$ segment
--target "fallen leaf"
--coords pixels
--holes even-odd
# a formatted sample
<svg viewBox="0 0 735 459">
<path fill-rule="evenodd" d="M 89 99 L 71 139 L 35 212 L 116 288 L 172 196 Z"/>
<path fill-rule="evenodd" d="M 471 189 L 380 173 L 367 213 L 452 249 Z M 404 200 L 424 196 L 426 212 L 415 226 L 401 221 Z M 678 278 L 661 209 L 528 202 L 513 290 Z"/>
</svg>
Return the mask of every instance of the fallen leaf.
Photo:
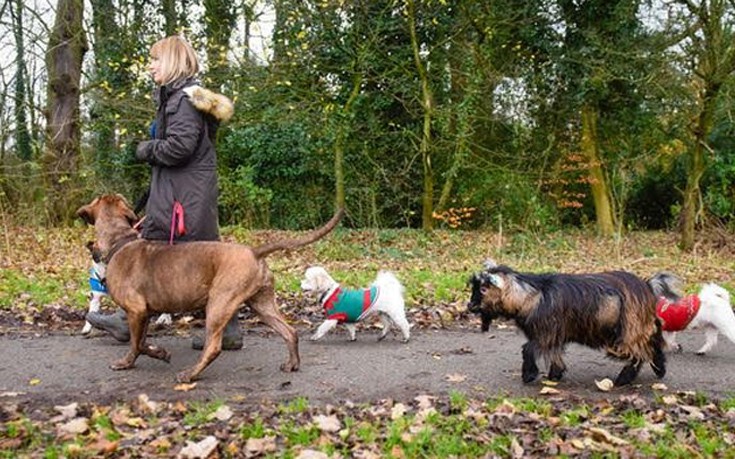
<svg viewBox="0 0 735 459">
<path fill-rule="evenodd" d="M 678 403 L 678 399 L 677 396 L 673 395 L 667 395 L 661 398 L 664 404 L 669 405 L 673 405 Z"/>
<path fill-rule="evenodd" d="M 595 380 L 595 383 L 599 390 L 604 391 L 602 392 L 607 392 L 613 389 L 614 385 L 613 381 L 608 378 L 605 378 L 601 380 Z"/>
<path fill-rule="evenodd" d="M 193 383 L 181 383 L 174 386 L 174 390 L 176 391 L 180 391 L 187 392 L 193 390 L 197 385 L 196 381 Z"/>
<path fill-rule="evenodd" d="M 322 415 L 314 416 L 313 421 L 322 432 L 339 432 L 342 427 L 340 422 L 335 415 L 327 416 Z"/>
<path fill-rule="evenodd" d="M 159 404 L 150 400 L 147 394 L 139 394 L 138 399 L 139 408 L 145 413 L 149 413 L 154 414 L 159 410 Z"/>
<path fill-rule="evenodd" d="M 585 442 L 579 439 L 572 439 L 570 442 L 571 445 L 575 448 L 579 450 L 581 450 L 585 449 Z"/>
<path fill-rule="evenodd" d="M 660 391 L 664 391 L 668 390 L 668 388 L 665 384 L 661 383 L 655 383 L 650 387 L 654 390 Z"/>
<path fill-rule="evenodd" d="M 70 403 L 72 404 L 62 406 L 60 405 L 54 406 L 54 409 L 62 415 L 59 420 L 63 420 L 75 418 L 77 416 L 78 406 L 77 402 Z"/>
<path fill-rule="evenodd" d="M 541 381 L 541 384 L 547 386 L 551 386 L 553 387 L 558 385 L 559 383 L 558 381 L 554 381 L 545 379 Z"/>
<path fill-rule="evenodd" d="M 598 441 L 603 441 L 612 445 L 619 446 L 628 445 L 629 442 L 613 435 L 604 429 L 595 427 L 592 427 L 588 429 L 594 439 Z"/>
<path fill-rule="evenodd" d="M 188 408 L 187 408 L 186 404 L 179 400 L 175 402 L 172 408 L 174 412 L 182 413 L 183 414 L 188 412 Z"/>
<path fill-rule="evenodd" d="M 58 429 L 61 434 L 67 434 L 74 435 L 81 434 L 89 430 L 88 418 L 79 417 L 71 420 L 66 423 L 59 426 Z"/>
<path fill-rule="evenodd" d="M 511 443 L 511 447 L 512 457 L 515 458 L 521 458 L 523 457 L 525 452 L 522 446 L 520 445 L 515 437 L 513 437 Z"/>
<path fill-rule="evenodd" d="M 516 413 L 517 410 L 515 405 L 506 399 L 504 399 L 502 403 L 497 406 L 494 411 L 495 414 L 501 414 L 509 417 Z M 546 389 L 548 388 L 543 388 Z M 553 390 L 555 389 L 550 389 Z"/>
<path fill-rule="evenodd" d="M 147 424 L 146 423 L 144 419 L 140 417 L 129 417 L 125 422 L 126 425 L 132 427 L 141 428 L 145 428 Z"/>
<path fill-rule="evenodd" d="M 165 437 L 160 437 L 155 439 L 150 442 L 150 446 L 155 449 L 164 452 L 170 449 L 172 445 L 169 439 Z"/>
<path fill-rule="evenodd" d="M 544 395 L 553 395 L 560 394 L 560 391 L 554 388 L 550 387 L 543 387 L 539 392 L 539 394 Z"/>
<path fill-rule="evenodd" d="M 177 457 L 185 459 L 207 459 L 217 447 L 218 441 L 215 437 L 210 435 L 199 442 L 195 442 L 187 441 L 185 447 L 181 449 Z"/>
<path fill-rule="evenodd" d="M 85 445 L 86 450 L 94 452 L 101 456 L 108 456 L 117 451 L 119 445 L 119 441 L 111 441 L 103 437 L 99 437 L 95 442 Z"/>
<path fill-rule="evenodd" d="M 413 399 L 417 401 L 419 410 L 424 410 L 433 407 L 434 402 L 437 398 L 434 396 L 423 394 L 425 395 L 419 395 Z"/>
<path fill-rule="evenodd" d="M 29 381 L 29 385 L 34 386 L 39 385 L 41 382 L 41 380 L 37 378 L 34 378 Z"/>
<path fill-rule="evenodd" d="M 276 448 L 275 437 L 267 436 L 262 438 L 250 438 L 246 441 L 245 448 L 246 452 L 250 455 L 261 455 L 267 453 L 275 452 Z"/>
<path fill-rule="evenodd" d="M 296 457 L 298 459 L 329 459 L 329 456 L 327 454 L 320 451 L 310 449 L 306 449 L 301 451 Z"/>
<path fill-rule="evenodd" d="M 448 374 L 444 377 L 448 382 L 457 383 L 464 382 L 467 378 L 467 376 L 462 374 L 454 373 L 452 374 Z"/>
<path fill-rule="evenodd" d="M 690 419 L 699 420 L 704 420 L 705 416 L 701 409 L 697 407 L 688 405 L 681 405 L 681 409 L 687 413 Z"/>
<path fill-rule="evenodd" d="M 394 420 L 401 418 L 406 413 L 407 409 L 405 405 L 401 403 L 397 403 L 392 407 L 391 412 L 391 419 Z"/>
<path fill-rule="evenodd" d="M 209 419 L 215 419 L 221 421 L 226 421 L 233 417 L 233 413 L 229 406 L 225 405 L 222 405 L 213 413 L 209 415 Z"/>
</svg>

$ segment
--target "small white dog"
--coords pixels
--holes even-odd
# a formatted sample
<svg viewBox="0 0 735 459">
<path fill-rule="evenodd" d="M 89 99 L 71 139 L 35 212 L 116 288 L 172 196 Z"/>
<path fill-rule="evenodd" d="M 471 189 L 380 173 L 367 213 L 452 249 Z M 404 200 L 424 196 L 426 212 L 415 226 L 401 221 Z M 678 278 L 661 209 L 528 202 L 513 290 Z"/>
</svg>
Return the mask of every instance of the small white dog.
<svg viewBox="0 0 735 459">
<path fill-rule="evenodd" d="M 664 338 L 668 347 L 674 350 L 681 351 L 681 346 L 676 341 L 676 332 L 687 329 L 704 328 L 706 333 L 706 342 L 695 354 L 703 355 L 715 346 L 720 332 L 735 344 L 735 313 L 731 307 L 729 291 L 713 283 L 708 283 L 703 286 L 698 295 L 679 296 L 677 292 L 667 292 L 667 296 L 659 298 L 656 309 L 657 314 L 661 320 Z"/>
<path fill-rule="evenodd" d="M 370 288 L 354 290 L 342 288 L 327 272 L 323 267 L 315 266 L 307 269 L 304 278 L 301 283 L 302 290 L 320 295 L 320 302 L 327 317 L 312 336 L 310 340 L 317 340 L 321 338 L 339 323 L 344 323 L 350 333 L 350 340 L 355 341 L 356 323 L 377 312 L 383 325 L 383 329 L 378 340 L 384 339 L 393 324 L 401 330 L 404 342 L 408 341 L 410 337 L 409 325 L 405 313 L 405 302 L 403 296 L 404 288 L 392 273 L 385 271 L 380 271 Z"/>
</svg>

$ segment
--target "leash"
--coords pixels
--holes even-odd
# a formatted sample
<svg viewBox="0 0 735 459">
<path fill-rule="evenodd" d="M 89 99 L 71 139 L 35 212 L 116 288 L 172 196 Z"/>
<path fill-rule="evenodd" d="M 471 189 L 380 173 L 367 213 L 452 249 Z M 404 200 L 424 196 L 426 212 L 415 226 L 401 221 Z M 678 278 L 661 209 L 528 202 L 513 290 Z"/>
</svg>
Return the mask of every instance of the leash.
<svg viewBox="0 0 735 459">
<path fill-rule="evenodd" d="M 174 201 L 172 213 L 172 217 L 171 221 L 170 232 L 169 245 L 173 245 L 174 235 L 181 236 L 186 234 L 184 219 L 184 209 L 180 202 Z"/>
</svg>

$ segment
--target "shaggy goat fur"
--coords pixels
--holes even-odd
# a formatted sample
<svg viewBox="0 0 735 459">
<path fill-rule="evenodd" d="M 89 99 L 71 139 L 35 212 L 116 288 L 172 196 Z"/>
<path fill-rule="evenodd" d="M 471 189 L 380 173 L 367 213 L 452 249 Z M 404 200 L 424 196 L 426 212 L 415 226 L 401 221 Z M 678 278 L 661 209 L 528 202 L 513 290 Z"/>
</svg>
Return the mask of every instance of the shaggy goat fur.
<svg viewBox="0 0 735 459">
<path fill-rule="evenodd" d="M 562 356 L 565 344 L 575 342 L 594 348 L 602 348 L 611 356 L 628 362 L 616 378 L 615 385 L 629 384 L 634 380 L 644 362 L 648 362 L 658 377 L 663 377 L 666 371 L 661 328 L 655 312 L 657 290 L 668 284 L 673 276 L 667 273 L 658 274 L 647 282 L 628 272 L 616 271 L 588 274 L 567 274 L 555 273 L 537 274 L 516 272 L 511 268 L 488 261 L 485 270 L 471 277 L 472 296 L 468 307 L 470 311 L 482 314 L 484 321 L 500 316 L 514 320 L 529 340 L 523 347 L 522 380 L 527 383 L 535 380 L 538 375 L 537 358 L 542 355 L 549 364 L 549 379 L 560 380 L 566 369 Z"/>
</svg>

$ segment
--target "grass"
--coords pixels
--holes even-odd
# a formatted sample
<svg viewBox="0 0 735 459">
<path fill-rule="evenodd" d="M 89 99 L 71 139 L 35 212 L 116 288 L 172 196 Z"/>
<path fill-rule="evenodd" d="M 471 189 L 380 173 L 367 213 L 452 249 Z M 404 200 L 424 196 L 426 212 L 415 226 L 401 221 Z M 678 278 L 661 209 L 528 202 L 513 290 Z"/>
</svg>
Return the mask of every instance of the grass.
<svg viewBox="0 0 735 459">
<path fill-rule="evenodd" d="M 287 403 L 279 405 L 279 412 L 285 414 L 302 413 L 308 410 L 309 406 L 309 402 L 307 398 L 303 397 L 298 397 L 293 399 Z"/>
<path fill-rule="evenodd" d="M 262 438 L 266 435 L 268 431 L 262 418 L 256 417 L 253 421 L 244 423 L 241 427 L 239 433 L 241 438 L 246 440 L 250 438 Z"/>
<path fill-rule="evenodd" d="M 223 406 L 223 402 L 220 400 L 210 402 L 203 402 L 195 401 L 191 403 L 183 419 L 184 425 L 194 427 L 204 424 L 210 421 L 212 416 L 219 408 Z"/>
<path fill-rule="evenodd" d="M 83 303 L 86 294 L 83 287 L 87 285 L 79 281 L 68 283 L 68 275 L 59 275 L 45 276 L 41 273 L 32 273 L 26 276 L 22 271 L 11 269 L 0 269 L 0 284 L 2 288 L 0 292 L 0 309 L 21 308 L 37 308 L 48 305 L 62 303 L 71 301 L 74 305 Z"/>
</svg>

